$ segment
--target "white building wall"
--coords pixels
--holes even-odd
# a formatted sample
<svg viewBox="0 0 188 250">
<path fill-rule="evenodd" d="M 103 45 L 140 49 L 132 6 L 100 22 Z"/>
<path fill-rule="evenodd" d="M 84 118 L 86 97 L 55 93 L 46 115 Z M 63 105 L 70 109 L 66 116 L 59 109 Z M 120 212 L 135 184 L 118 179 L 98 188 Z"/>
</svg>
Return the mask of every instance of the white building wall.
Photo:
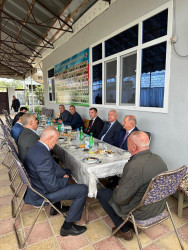
<svg viewBox="0 0 188 250">
<path fill-rule="evenodd" d="M 170 81 L 168 113 L 156 113 L 140 111 L 118 110 L 118 119 L 121 123 L 125 115 L 132 114 L 136 116 L 139 129 L 151 132 L 152 136 L 151 149 L 153 152 L 158 154 L 164 159 L 167 164 L 169 169 L 174 169 L 188 163 L 187 151 L 188 149 L 188 117 L 187 113 L 188 101 L 188 57 L 179 57 L 172 48 L 170 71 Z M 58 109 L 58 104 L 49 103 L 48 96 L 47 75 L 47 71 L 52 68 L 58 63 L 89 47 L 92 44 L 109 35 L 119 29 L 160 6 L 169 1 L 165 0 L 144 0 L 140 1 L 136 0 L 118 0 L 110 6 L 111 7 L 77 34 L 68 42 L 56 50 L 43 61 L 43 68 L 45 88 L 45 106 L 54 109 L 56 113 Z M 188 25 L 188 17 L 187 13 L 188 7 L 188 0 L 174 0 L 175 11 L 174 30 L 175 34 L 178 35 L 178 41 L 175 45 L 177 51 L 183 55 L 188 55 L 188 33 L 187 29 Z M 77 110 L 83 118 L 89 118 L 88 112 L 89 108 L 83 107 L 77 107 Z M 98 108 L 100 117 L 105 120 L 107 120 L 107 114 L 109 109 L 103 108 Z"/>
</svg>

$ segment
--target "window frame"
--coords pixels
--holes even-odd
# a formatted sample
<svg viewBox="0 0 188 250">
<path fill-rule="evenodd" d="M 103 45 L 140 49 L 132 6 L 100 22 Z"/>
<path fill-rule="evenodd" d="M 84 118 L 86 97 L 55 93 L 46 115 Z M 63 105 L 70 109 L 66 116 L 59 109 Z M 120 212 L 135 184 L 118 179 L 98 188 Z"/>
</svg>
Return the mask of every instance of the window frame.
<svg viewBox="0 0 188 250">
<path fill-rule="evenodd" d="M 143 111 L 163 113 L 167 113 L 168 111 L 169 86 L 170 74 L 171 50 L 172 45 L 171 44 L 170 39 L 172 35 L 173 7 L 173 1 L 164 4 L 150 12 L 132 22 L 98 41 L 90 46 L 90 73 L 91 71 L 89 82 L 90 80 L 90 92 L 91 96 L 90 101 L 90 106 L 101 108 L 111 108 L 128 110 Z M 158 44 L 166 41 L 166 57 L 165 74 L 165 78 L 164 97 L 163 108 L 153 107 L 140 107 L 140 91 L 141 71 L 142 49 Z M 120 82 L 121 78 L 120 74 L 120 70 L 121 65 L 120 64 L 121 56 L 124 56 L 136 52 L 137 56 L 136 75 L 136 83 L 135 102 L 134 106 L 123 104 L 120 105 Z M 133 47 L 124 51 L 105 57 L 105 41 L 112 37 L 133 26 L 138 24 L 138 46 Z M 142 25 L 145 20 L 161 12 L 166 9 L 168 9 L 167 34 L 164 36 L 150 41 L 142 44 Z M 116 104 L 110 104 L 112 105 L 105 104 L 105 62 L 116 58 L 117 60 L 116 95 Z M 93 86 L 92 78 L 93 80 L 92 71 L 92 66 L 100 63 L 102 63 L 102 104 L 94 104 L 93 101 L 92 84 Z M 102 59 L 92 62 L 92 48 L 96 46 L 102 42 Z"/>
</svg>

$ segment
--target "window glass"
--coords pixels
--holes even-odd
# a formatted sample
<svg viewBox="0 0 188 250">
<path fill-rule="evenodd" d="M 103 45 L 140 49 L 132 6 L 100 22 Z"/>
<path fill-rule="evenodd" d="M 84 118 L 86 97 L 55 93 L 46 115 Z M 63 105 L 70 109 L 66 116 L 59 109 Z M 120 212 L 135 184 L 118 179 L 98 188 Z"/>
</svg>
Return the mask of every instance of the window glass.
<svg viewBox="0 0 188 250">
<path fill-rule="evenodd" d="M 152 46 L 148 48 L 143 49 L 142 54 L 142 69 L 141 78 L 140 99 L 140 106 L 147 107 L 158 107 L 162 108 L 163 106 L 164 97 L 165 75 L 166 53 L 166 42 L 164 42 L 157 45 Z"/>
<path fill-rule="evenodd" d="M 93 66 L 93 83 L 92 87 L 93 93 L 93 104 L 102 104 L 102 63 L 98 64 Z"/>
<path fill-rule="evenodd" d="M 136 51 L 134 54 L 123 56 L 121 58 L 121 74 L 120 93 L 120 104 L 135 104 L 135 100 L 136 84 L 136 68 L 137 56 Z"/>
<path fill-rule="evenodd" d="M 148 19 L 143 22 L 143 43 L 150 41 L 163 36 L 167 34 L 167 26 L 168 14 L 168 10 L 166 9 L 160 13 Z"/>
<path fill-rule="evenodd" d="M 105 41 L 105 57 L 112 55 L 116 53 L 120 52 L 138 45 L 138 25 L 136 25 L 126 30 L 111 38 Z"/>
<path fill-rule="evenodd" d="M 106 74 L 105 79 L 105 103 L 108 104 L 115 104 L 116 102 L 116 84 L 117 66 L 117 59 L 109 61 L 105 63 L 105 70 Z"/>
<path fill-rule="evenodd" d="M 92 61 L 94 62 L 98 60 L 102 59 L 102 44 L 98 44 L 98 45 L 92 48 Z"/>
<path fill-rule="evenodd" d="M 54 77 L 54 68 L 53 68 L 49 70 L 48 73 L 48 78 Z"/>
</svg>

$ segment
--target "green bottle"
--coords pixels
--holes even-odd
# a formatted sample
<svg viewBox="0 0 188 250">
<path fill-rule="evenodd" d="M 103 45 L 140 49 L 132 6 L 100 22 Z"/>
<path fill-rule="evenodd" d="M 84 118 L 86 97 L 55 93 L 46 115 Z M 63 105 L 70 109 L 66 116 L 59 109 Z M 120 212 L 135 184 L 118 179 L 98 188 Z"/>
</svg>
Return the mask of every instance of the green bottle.
<svg viewBox="0 0 188 250">
<path fill-rule="evenodd" d="M 61 132 L 61 125 L 58 121 L 58 131 Z"/>
<path fill-rule="evenodd" d="M 90 133 L 89 143 L 89 147 L 92 148 L 94 144 L 93 133 Z"/>
<path fill-rule="evenodd" d="M 80 132 L 80 141 L 83 141 L 84 139 L 83 127 L 81 127 Z"/>
</svg>

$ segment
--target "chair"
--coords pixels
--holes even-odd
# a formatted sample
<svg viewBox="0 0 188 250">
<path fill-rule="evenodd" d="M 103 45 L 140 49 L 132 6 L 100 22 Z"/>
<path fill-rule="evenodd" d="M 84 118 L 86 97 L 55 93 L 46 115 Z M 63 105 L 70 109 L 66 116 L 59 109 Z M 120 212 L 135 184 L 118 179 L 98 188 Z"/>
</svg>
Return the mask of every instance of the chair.
<svg viewBox="0 0 188 250">
<path fill-rule="evenodd" d="M 172 223 L 177 237 L 182 250 L 183 248 L 184 250 L 182 243 L 178 234 L 177 229 L 167 202 L 166 201 L 166 205 L 167 211 L 166 209 L 160 214 L 154 217 L 144 220 L 139 220 L 134 217 L 133 213 L 138 209 L 143 206 L 155 203 L 160 201 L 175 193 L 181 180 L 186 173 L 187 169 L 187 165 L 182 167 L 176 170 L 171 171 L 167 171 L 158 175 L 152 179 L 139 205 L 132 209 L 127 216 L 128 217 L 123 218 L 124 220 L 122 224 L 112 233 L 113 235 L 129 220 L 133 223 L 139 247 L 139 249 L 142 249 L 142 247 L 140 239 L 138 233 L 137 227 L 142 229 L 143 228 L 148 228 L 162 222 L 170 217 Z"/>
<path fill-rule="evenodd" d="M 24 193 L 21 198 L 20 202 L 18 205 L 16 212 L 14 213 L 15 219 L 13 226 L 16 236 L 18 242 L 19 248 L 23 248 L 24 247 L 29 236 L 37 220 L 40 213 L 45 205 L 48 204 L 54 208 L 58 213 L 64 217 L 66 216 L 56 208 L 46 197 L 32 187 L 32 184 L 24 167 L 20 161 L 17 158 L 14 152 L 13 153 L 14 161 L 15 161 L 17 169 L 18 169 L 20 177 L 23 183 L 27 188 L 32 190 L 33 192 L 37 194 L 44 199 L 34 219 L 32 224 L 26 237 L 25 238 L 23 234 L 23 239 L 24 237 L 22 244 L 19 238 L 20 232 L 18 234 L 18 232 L 20 229 L 17 231 L 16 226 L 16 222 L 19 216 L 20 218 L 21 214 L 21 211 L 25 204 L 23 200 L 25 192 Z M 22 229 L 23 231 L 23 226 L 21 222 Z M 12 202 L 13 204 L 13 201 Z"/>
<path fill-rule="evenodd" d="M 3 125 L 4 125 L 4 123 L 0 117 L 0 124 Z"/>
</svg>

